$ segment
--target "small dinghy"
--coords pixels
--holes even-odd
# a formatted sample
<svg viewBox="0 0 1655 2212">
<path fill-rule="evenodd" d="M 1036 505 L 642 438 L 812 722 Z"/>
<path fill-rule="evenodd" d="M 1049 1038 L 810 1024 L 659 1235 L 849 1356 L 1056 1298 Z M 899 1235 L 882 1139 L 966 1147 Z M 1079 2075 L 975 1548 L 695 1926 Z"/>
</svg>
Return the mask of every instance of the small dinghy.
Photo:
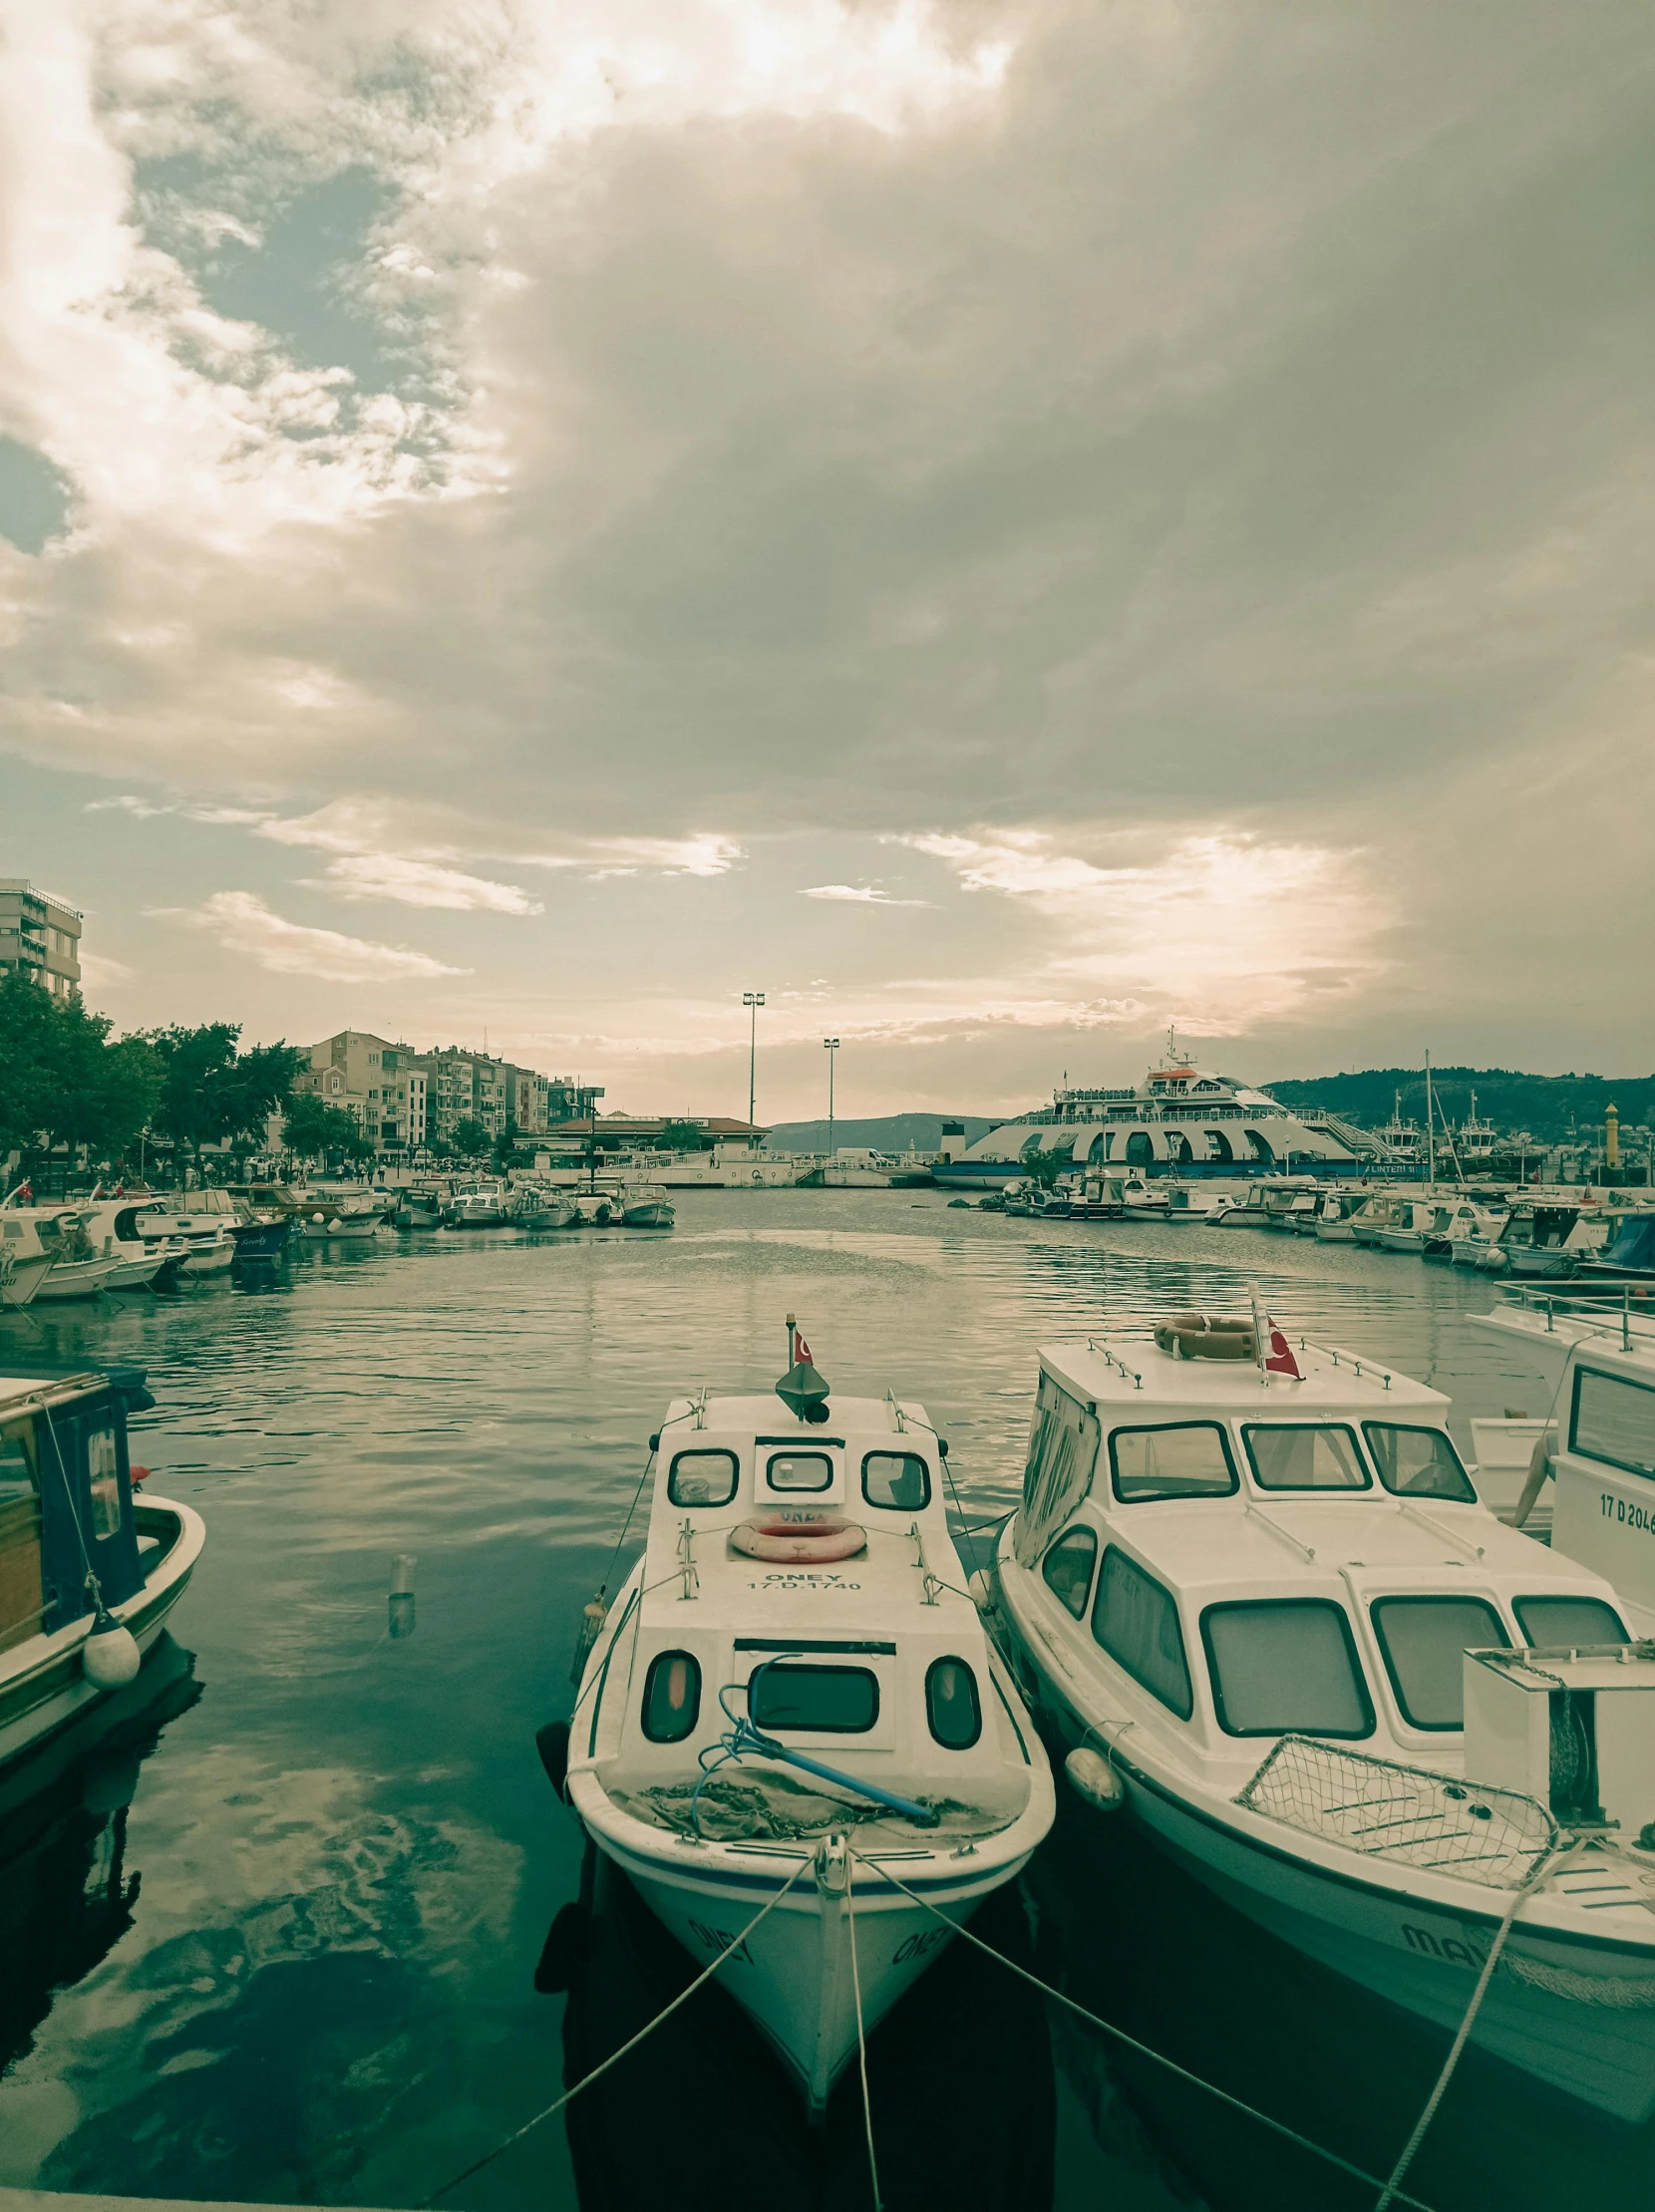
<svg viewBox="0 0 1655 2212">
<path fill-rule="evenodd" d="M 816 2114 L 865 2035 L 985 1897 L 1016 1876 L 1053 1821 L 1053 1787 L 1045 1754 L 1009 1675 L 989 1642 L 946 1525 L 942 1441 L 913 1402 L 832 1397 L 790 1325 L 790 1367 L 776 1396 L 675 1399 L 657 1439 L 656 1485 L 646 1548 L 608 1614 L 592 1606 L 563 1789 L 595 1845 L 632 1880 L 659 1919 L 698 1963 L 729 1954 L 721 1980 L 774 2045 Z"/>
</svg>

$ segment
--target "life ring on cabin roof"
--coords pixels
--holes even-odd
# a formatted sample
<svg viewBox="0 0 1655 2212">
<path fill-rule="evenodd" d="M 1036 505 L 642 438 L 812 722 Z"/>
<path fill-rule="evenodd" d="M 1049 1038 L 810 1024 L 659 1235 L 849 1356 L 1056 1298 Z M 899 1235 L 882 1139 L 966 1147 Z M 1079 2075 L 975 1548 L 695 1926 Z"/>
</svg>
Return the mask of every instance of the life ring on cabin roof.
<svg viewBox="0 0 1655 2212">
<path fill-rule="evenodd" d="M 855 1556 L 866 1548 L 866 1530 L 835 1516 L 826 1516 L 812 1521 L 744 1521 L 731 1530 L 731 1543 L 736 1550 L 755 1559 L 781 1564 L 811 1564 L 837 1561 Z"/>
<path fill-rule="evenodd" d="M 1254 1361 L 1257 1356 L 1257 1340 L 1250 1320 L 1209 1316 L 1198 1313 L 1181 1313 L 1157 1326 L 1154 1333 L 1156 1345 L 1175 1358 L 1193 1359 Z"/>
</svg>

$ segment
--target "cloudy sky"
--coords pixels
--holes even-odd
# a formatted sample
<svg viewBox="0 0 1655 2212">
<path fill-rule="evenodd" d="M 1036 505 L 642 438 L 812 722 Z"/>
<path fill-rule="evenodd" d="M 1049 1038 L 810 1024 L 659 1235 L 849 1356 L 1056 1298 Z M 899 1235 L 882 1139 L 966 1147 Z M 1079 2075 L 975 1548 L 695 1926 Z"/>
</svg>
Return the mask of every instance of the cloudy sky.
<svg viewBox="0 0 1655 2212">
<path fill-rule="evenodd" d="M 87 910 L 88 996 L 125 1026 L 220 1017 L 306 1043 L 348 1022 L 418 1042 L 481 1042 L 641 1108 L 746 1109 L 746 989 L 762 990 L 760 1116 L 821 1110 L 826 1034 L 838 1034 L 840 1110 L 1020 1106 L 1061 1080 L 1132 1081 L 1170 1021 L 1198 1054 L 1253 1079 L 1437 1057 L 1538 1069 L 1648 1070 L 1651 1047 L 1652 122 L 1655 44 L 1643 2 L 1011 0 L 0 0 L 0 873 L 31 875 Z"/>
</svg>

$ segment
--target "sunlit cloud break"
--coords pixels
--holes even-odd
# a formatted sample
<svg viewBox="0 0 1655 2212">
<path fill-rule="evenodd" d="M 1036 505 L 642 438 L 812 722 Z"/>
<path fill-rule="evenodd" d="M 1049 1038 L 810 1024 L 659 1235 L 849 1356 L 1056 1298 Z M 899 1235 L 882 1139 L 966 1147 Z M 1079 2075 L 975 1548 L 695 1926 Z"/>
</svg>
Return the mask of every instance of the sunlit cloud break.
<svg viewBox="0 0 1655 2212">
<path fill-rule="evenodd" d="M 471 973 L 409 949 L 358 939 L 333 931 L 289 922 L 253 893 L 221 890 L 193 909 L 166 908 L 148 909 L 153 916 L 211 933 L 229 950 L 242 955 L 268 971 L 350 984 L 433 978 Z"/>
<path fill-rule="evenodd" d="M 932 906 L 934 902 L 913 898 L 897 898 L 879 888 L 867 885 L 825 884 L 802 888 L 800 895 L 821 901 L 914 908 Z"/>
<path fill-rule="evenodd" d="M 488 911 L 529 917 L 543 912 L 543 903 L 515 886 L 431 862 L 385 853 L 358 853 L 334 859 L 327 867 L 324 881 L 307 887 L 327 889 L 350 901 L 393 901 L 424 908 Z"/>
</svg>

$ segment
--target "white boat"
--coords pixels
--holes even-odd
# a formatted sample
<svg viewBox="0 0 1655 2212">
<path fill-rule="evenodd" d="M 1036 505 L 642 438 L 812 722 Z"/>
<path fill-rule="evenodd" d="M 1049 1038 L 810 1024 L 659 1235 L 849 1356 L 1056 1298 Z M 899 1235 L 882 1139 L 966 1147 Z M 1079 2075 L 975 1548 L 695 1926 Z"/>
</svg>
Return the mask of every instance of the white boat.
<svg viewBox="0 0 1655 2212">
<path fill-rule="evenodd" d="M 193 1279 L 224 1274 L 233 1266 L 236 1247 L 232 1228 L 243 1218 L 243 1209 L 222 1189 L 210 1187 L 166 1194 L 152 1199 L 138 1211 L 134 1224 L 140 1235 L 176 1255 L 178 1247 L 183 1251 L 176 1270 L 180 1276 Z"/>
<path fill-rule="evenodd" d="M 1442 1200 L 1424 1247 L 1424 1257 L 1450 1260 L 1455 1264 L 1478 1266 L 1481 1255 L 1496 1241 L 1507 1217 L 1506 1205 L 1463 1195 Z"/>
<path fill-rule="evenodd" d="M 1608 1215 L 1582 1198 L 1540 1193 L 1513 1201 L 1496 1240 L 1476 1257 L 1482 1271 L 1528 1281 L 1571 1276 L 1581 1256 L 1600 1248 L 1608 1233 Z"/>
<path fill-rule="evenodd" d="M 37 1303 L 80 1301 L 100 1297 L 123 1267 L 119 1259 L 96 1252 L 88 1236 L 81 1209 L 70 1204 L 8 1208 L 8 1214 L 33 1223 L 34 1231 L 51 1264 L 36 1285 L 33 1296 Z"/>
<path fill-rule="evenodd" d="M 22 1308 L 32 1303 L 56 1256 L 55 1249 L 49 1249 L 39 1234 L 35 1211 L 23 1196 L 25 1185 L 0 1204 L 0 1308 Z"/>
<path fill-rule="evenodd" d="M 0 1378 L 0 1766 L 56 1733 L 102 1696 L 132 1678 L 188 1582 L 205 1537 L 201 1519 L 185 1504 L 135 1495 L 128 1456 L 124 1401 L 103 1377 L 83 1375 L 67 1379 Z"/>
<path fill-rule="evenodd" d="M 1628 1620 L 1607 1578 L 1501 1524 L 1479 1502 L 1450 1436 L 1443 1396 L 1351 1352 L 1268 1336 L 1298 1375 L 1258 1369 L 1251 1326 L 1182 1315 L 1153 1335 L 1044 1350 L 1023 1504 L 1001 1540 L 998 1601 L 1084 1797 L 1123 1809 L 1163 1852 L 1241 1911 L 1331 1969 L 1453 2033 L 1467 2023 L 1491 1941 L 1509 1916 L 1509 1937 L 1469 2029 L 1477 2045 L 1552 2087 L 1632 2122 L 1655 2110 L 1655 1870 L 1641 1838 L 1655 1839 L 1655 1653 L 1628 1643 Z"/>
<path fill-rule="evenodd" d="M 724 1986 L 770 2040 L 815 2113 L 857 2047 L 858 2023 L 868 2032 L 985 1896 L 1015 1876 L 1051 1824 L 1054 1794 L 1046 1759 L 1009 1675 L 987 1639 L 947 1527 L 940 1443 L 922 1408 L 894 1399 L 822 1398 L 813 1422 L 771 1397 L 707 1397 L 674 1400 L 663 1424 L 648 1541 L 585 1661 L 567 1763 L 567 1796 L 597 1848 L 621 1868 L 694 1961 L 731 1953 Z"/>
<path fill-rule="evenodd" d="M 509 1217 L 518 1227 L 533 1231 L 559 1230 L 580 1224 L 580 1208 L 570 1192 L 553 1187 L 524 1186 L 516 1190 L 512 1198 Z"/>
<path fill-rule="evenodd" d="M 1367 1204 L 1371 1193 L 1361 1188 L 1340 1188 L 1323 1193 L 1313 1224 L 1313 1234 L 1318 1242 L 1355 1242 L 1353 1220 Z"/>
<path fill-rule="evenodd" d="M 675 1210 L 664 1188 L 658 1185 L 642 1183 L 623 1186 L 620 1193 L 621 1217 L 626 1226 L 671 1229 L 675 1223 Z"/>
<path fill-rule="evenodd" d="M 511 1195 L 506 1185 L 486 1180 L 467 1188 L 456 1189 L 443 1210 L 443 1219 L 448 1226 L 458 1229 L 475 1229 L 502 1226 L 510 1217 Z"/>
<path fill-rule="evenodd" d="M 1380 1225 L 1373 1240 L 1381 1249 L 1416 1256 L 1423 1255 L 1428 1241 L 1435 1233 L 1440 1208 L 1437 1199 L 1429 1195 L 1409 1197 L 1398 1200 L 1389 1218 Z"/>
<path fill-rule="evenodd" d="M 80 1209 L 88 1243 L 99 1256 L 119 1263 L 106 1287 L 115 1292 L 152 1287 L 159 1280 L 176 1275 L 187 1252 L 181 1240 L 147 1238 L 140 1229 L 140 1217 L 151 1202 L 148 1196 L 95 1197 Z"/>
<path fill-rule="evenodd" d="M 1165 1224 L 1173 1226 L 1205 1225 L 1220 1200 L 1218 1193 L 1211 1193 L 1176 1182 L 1170 1182 L 1166 1188 L 1164 1198 L 1158 1217 Z"/>
</svg>

